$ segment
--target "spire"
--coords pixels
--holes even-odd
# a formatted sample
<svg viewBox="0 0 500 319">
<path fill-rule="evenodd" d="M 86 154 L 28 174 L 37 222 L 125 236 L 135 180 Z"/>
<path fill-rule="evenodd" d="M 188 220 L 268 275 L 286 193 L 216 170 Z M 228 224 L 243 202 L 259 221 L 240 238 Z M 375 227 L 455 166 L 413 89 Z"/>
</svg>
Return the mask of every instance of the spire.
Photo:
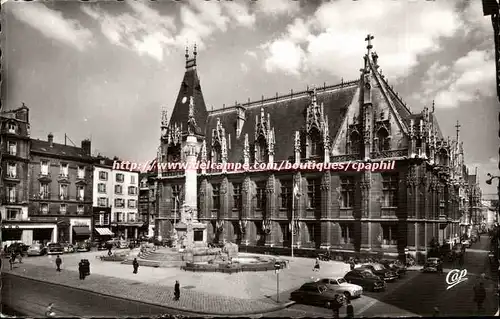
<svg viewBox="0 0 500 319">
<path fill-rule="evenodd" d="M 196 64 L 197 50 L 196 44 L 195 43 L 193 53 L 193 57 L 189 59 L 188 46 L 186 46 L 186 55 L 185 53 L 186 61 L 186 68 L 187 70 L 194 69 L 196 68 Z"/>
<path fill-rule="evenodd" d="M 455 125 L 456 131 L 456 140 L 458 143 L 459 139 L 459 134 L 461 125 L 460 125 L 458 120 L 457 119 L 457 124 Z"/>
<path fill-rule="evenodd" d="M 435 102 L 433 99 L 432 104 L 432 112 L 430 113 L 434 113 L 435 111 Z"/>
<path fill-rule="evenodd" d="M 371 50 L 373 47 L 372 42 L 371 44 L 371 40 L 375 39 L 374 38 L 374 36 L 370 34 L 369 33 L 365 39 L 366 42 L 367 40 L 367 52 L 368 56 L 370 55 L 371 51 Z"/>
</svg>

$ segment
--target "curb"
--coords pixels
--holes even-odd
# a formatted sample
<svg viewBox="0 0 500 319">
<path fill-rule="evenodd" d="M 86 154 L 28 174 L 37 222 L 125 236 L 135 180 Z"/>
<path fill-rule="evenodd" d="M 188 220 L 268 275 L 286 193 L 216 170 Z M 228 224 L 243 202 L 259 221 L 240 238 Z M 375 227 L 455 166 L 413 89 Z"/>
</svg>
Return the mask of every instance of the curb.
<svg viewBox="0 0 500 319">
<path fill-rule="evenodd" d="M 239 316 L 261 314 L 277 311 L 287 308 L 296 303 L 295 301 L 291 301 L 275 307 L 264 310 L 258 310 L 246 312 L 231 312 L 225 313 L 205 312 L 180 308 L 176 308 L 171 306 L 167 306 L 159 303 L 149 302 L 144 301 L 131 298 L 127 298 L 119 296 L 116 296 L 87 289 L 81 288 L 59 283 L 50 282 L 34 278 L 20 274 L 8 272 L 2 272 L 2 275 L 7 275 L 19 277 L 34 281 L 52 285 L 64 287 L 74 289 L 112 298 L 119 299 L 126 301 L 132 301 L 149 305 L 157 307 L 161 307 L 169 310 L 208 316 L 217 317 Z"/>
</svg>

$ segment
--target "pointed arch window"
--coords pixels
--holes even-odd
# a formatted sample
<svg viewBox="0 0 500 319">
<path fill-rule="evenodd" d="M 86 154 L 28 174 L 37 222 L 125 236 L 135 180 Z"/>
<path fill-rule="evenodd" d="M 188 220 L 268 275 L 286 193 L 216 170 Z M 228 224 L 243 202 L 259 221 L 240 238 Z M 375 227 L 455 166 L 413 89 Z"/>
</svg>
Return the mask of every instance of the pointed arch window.
<svg viewBox="0 0 500 319">
<path fill-rule="evenodd" d="M 438 156 L 438 165 L 447 166 L 449 165 L 449 158 L 448 153 L 445 149 L 441 149 Z"/>
<path fill-rule="evenodd" d="M 264 136 L 260 135 L 255 143 L 255 162 L 260 163 L 264 163 L 268 162 L 269 155 L 268 152 L 268 147 L 267 142 Z"/>
<path fill-rule="evenodd" d="M 385 151 L 390 150 L 389 135 L 389 134 L 385 128 L 380 128 L 377 132 L 376 139 L 377 137 L 377 141 L 376 143 L 378 152 L 379 151 Z"/>
<path fill-rule="evenodd" d="M 173 145 L 169 146 L 167 150 L 166 161 L 169 162 L 179 162 L 181 159 L 181 149 L 180 144 L 176 144 L 178 145 Z"/>
<path fill-rule="evenodd" d="M 324 152 L 322 140 L 320 132 L 316 129 L 312 129 L 309 134 L 309 157 L 311 158 L 322 157 L 324 154 Z"/>
<path fill-rule="evenodd" d="M 357 132 L 355 131 L 351 133 L 350 138 L 350 150 L 349 150 L 351 154 L 360 154 L 361 152 L 361 135 Z"/>
<path fill-rule="evenodd" d="M 212 162 L 215 163 L 222 163 L 222 150 L 221 145 L 217 142 L 215 142 L 212 147 Z"/>
</svg>

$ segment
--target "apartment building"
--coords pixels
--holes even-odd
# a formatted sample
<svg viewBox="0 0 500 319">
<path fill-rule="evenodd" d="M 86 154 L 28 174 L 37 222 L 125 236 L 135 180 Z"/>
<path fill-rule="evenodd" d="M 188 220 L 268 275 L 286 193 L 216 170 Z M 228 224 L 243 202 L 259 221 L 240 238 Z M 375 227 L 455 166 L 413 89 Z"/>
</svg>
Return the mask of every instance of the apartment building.
<svg viewBox="0 0 500 319">
<path fill-rule="evenodd" d="M 3 222 L 2 235 L 2 239 L 6 245 L 18 241 L 29 243 L 31 238 L 30 231 L 33 225 L 28 216 L 28 169 L 30 138 L 29 109 L 23 104 L 20 108 L 0 113 L 0 211 Z M 51 230 L 54 226 L 46 225 L 39 225 L 36 227 L 46 227 Z"/>
<path fill-rule="evenodd" d="M 140 229 L 144 228 L 144 223 L 138 213 L 138 202 L 139 172 L 126 170 L 122 170 L 117 167 L 112 167 L 115 160 L 103 157 L 97 157 L 94 172 L 95 176 L 94 181 L 95 188 L 94 197 L 94 228 L 100 236 L 110 235 L 106 228 L 111 230 L 114 235 L 125 239 L 134 238 L 138 238 Z M 104 230 L 96 230 L 99 228 L 104 228 Z"/>
<path fill-rule="evenodd" d="M 48 242 L 46 241 L 76 243 L 90 239 L 91 229 L 93 178 L 93 160 L 91 154 L 91 140 L 83 140 L 80 147 L 54 142 L 54 134 L 49 134 L 46 141 L 42 140 L 31 139 L 29 171 L 30 199 L 29 204 L 29 217 L 31 221 L 36 222 L 32 230 L 32 241 Z M 50 225 L 50 227 L 41 227 L 41 225 Z"/>
</svg>

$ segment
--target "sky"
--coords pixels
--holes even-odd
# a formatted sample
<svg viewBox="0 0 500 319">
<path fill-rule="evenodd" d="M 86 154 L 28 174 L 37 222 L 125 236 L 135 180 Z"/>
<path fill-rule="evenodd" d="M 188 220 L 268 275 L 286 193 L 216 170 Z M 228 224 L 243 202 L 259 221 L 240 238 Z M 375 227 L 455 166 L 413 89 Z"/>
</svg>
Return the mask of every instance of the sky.
<svg viewBox="0 0 500 319">
<path fill-rule="evenodd" d="M 496 96 L 493 29 L 489 17 L 483 17 L 481 1 L 397 1 L 385 0 L 295 1 L 291 0 L 167 1 L 159 2 L 120 2 L 110 1 L 83 3 L 74 1 L 44 2 L 8 2 L 2 6 L 3 79 L 1 92 L 4 109 L 18 108 L 23 102 L 29 107 L 32 137 L 43 139 L 52 131 L 56 142 L 64 143 L 64 133 L 78 146 L 84 138 L 91 138 L 93 153 L 135 161 L 154 159 L 159 144 L 161 110 L 166 109 L 171 114 L 184 72 L 186 43 L 191 49 L 195 42 L 198 49 L 198 72 L 205 101 L 209 110 L 240 102 L 304 90 L 307 86 L 337 83 L 357 79 L 366 49 L 365 34 L 374 34 L 373 43 L 382 72 L 415 113 L 434 102 L 441 129 L 445 136 L 456 137 L 456 122 L 460 122 L 460 138 L 464 143 L 466 163 L 473 173 L 476 166 L 484 194 L 495 194 L 496 188 L 485 184 L 487 173 L 498 174 L 498 100 Z"/>
</svg>

